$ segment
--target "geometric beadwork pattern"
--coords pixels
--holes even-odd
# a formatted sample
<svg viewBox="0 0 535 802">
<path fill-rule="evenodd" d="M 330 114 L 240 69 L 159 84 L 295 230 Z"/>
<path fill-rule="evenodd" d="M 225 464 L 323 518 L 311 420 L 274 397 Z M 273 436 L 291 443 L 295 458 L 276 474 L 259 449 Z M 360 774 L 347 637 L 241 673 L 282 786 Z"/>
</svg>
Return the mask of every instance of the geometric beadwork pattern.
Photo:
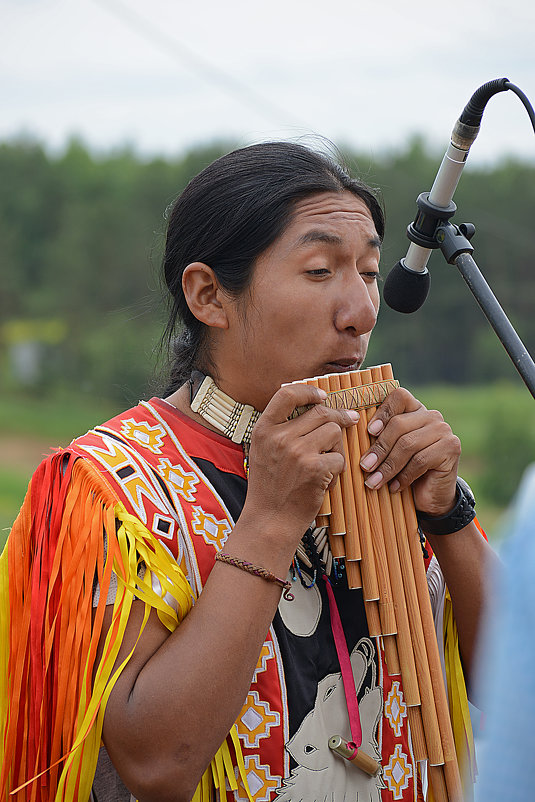
<svg viewBox="0 0 535 802">
<path fill-rule="evenodd" d="M 195 489 L 200 479 L 192 472 L 187 472 L 180 464 L 172 465 L 168 458 L 162 458 L 158 464 L 158 471 L 165 481 L 174 488 L 177 493 L 187 502 L 193 502 L 195 499 Z"/>
<path fill-rule="evenodd" d="M 406 705 L 403 699 L 403 695 L 398 681 L 394 681 L 384 706 L 385 714 L 396 736 L 400 737 L 403 724 L 403 720 L 407 715 L 407 710 Z"/>
<path fill-rule="evenodd" d="M 383 776 L 389 789 L 392 793 L 394 800 L 402 800 L 403 792 L 408 786 L 409 780 L 412 776 L 412 767 L 408 761 L 406 756 L 401 750 L 401 744 L 397 744 L 393 753 L 390 758 L 389 762 L 383 771 Z"/>
<path fill-rule="evenodd" d="M 205 513 L 200 506 L 192 506 L 193 515 L 192 520 L 192 530 L 195 534 L 203 537 L 206 542 L 214 546 L 217 550 L 221 549 L 231 530 L 231 527 L 226 519 L 218 520 L 210 513 Z"/>
<path fill-rule="evenodd" d="M 134 441 L 154 453 L 161 454 L 161 448 L 165 435 L 165 431 L 161 425 L 150 426 L 147 422 L 137 422 L 133 418 L 122 421 L 121 434 L 125 437 Z"/>
<path fill-rule="evenodd" d="M 171 517 L 165 516 L 159 513 L 155 513 L 151 528 L 153 532 L 169 540 L 172 540 L 174 536 L 176 523 Z"/>
<path fill-rule="evenodd" d="M 262 647 L 258 661 L 254 672 L 252 682 L 252 686 L 257 680 L 257 676 L 266 670 L 267 662 L 274 657 L 273 644 L 271 640 L 267 640 Z"/>
<path fill-rule="evenodd" d="M 276 776 L 271 775 L 269 766 L 260 764 L 260 759 L 258 755 L 245 756 L 246 774 L 250 792 L 255 802 L 270 802 L 272 797 L 272 793 L 280 787 L 281 778 Z M 243 785 L 238 777 L 238 790 L 236 793 L 236 799 L 245 802 L 249 801 Z"/>
<path fill-rule="evenodd" d="M 274 726 L 279 726 L 280 722 L 280 716 L 278 712 L 272 712 L 267 702 L 261 701 L 257 691 L 250 691 L 245 704 L 237 720 L 237 727 L 239 735 L 245 746 L 250 749 L 258 747 L 259 742 L 261 739 L 269 737 L 270 729 Z"/>
</svg>

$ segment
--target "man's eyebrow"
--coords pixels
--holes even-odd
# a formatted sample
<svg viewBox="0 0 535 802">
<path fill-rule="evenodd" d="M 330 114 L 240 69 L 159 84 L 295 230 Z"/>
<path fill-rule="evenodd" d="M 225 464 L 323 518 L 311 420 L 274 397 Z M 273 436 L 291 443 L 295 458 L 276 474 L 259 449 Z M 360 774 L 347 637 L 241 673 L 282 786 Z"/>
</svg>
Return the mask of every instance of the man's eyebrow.
<svg viewBox="0 0 535 802">
<path fill-rule="evenodd" d="M 377 236 L 376 236 L 369 239 L 368 242 L 369 247 L 378 249 L 380 252 L 382 245 L 382 240 Z"/>
<path fill-rule="evenodd" d="M 343 244 L 342 238 L 337 235 L 320 230 L 312 229 L 302 235 L 297 242 L 297 246 L 299 246 L 319 242 L 338 246 Z M 381 250 L 382 242 L 378 236 L 374 236 L 369 239 L 367 244 L 371 248 Z"/>
<path fill-rule="evenodd" d="M 337 235 L 326 232 L 325 231 L 312 229 L 308 231 L 300 237 L 297 243 L 298 246 L 312 243 L 321 242 L 334 245 L 343 245 L 343 239 Z"/>
</svg>

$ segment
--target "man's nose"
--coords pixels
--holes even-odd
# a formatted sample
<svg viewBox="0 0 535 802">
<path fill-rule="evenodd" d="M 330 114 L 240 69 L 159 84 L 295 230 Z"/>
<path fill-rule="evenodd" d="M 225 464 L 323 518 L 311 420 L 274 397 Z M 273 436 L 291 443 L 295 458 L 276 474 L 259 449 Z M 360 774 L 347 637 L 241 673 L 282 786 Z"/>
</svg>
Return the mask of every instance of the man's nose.
<svg viewBox="0 0 535 802">
<path fill-rule="evenodd" d="M 335 324 L 338 330 L 354 329 L 355 333 L 362 334 L 370 332 L 376 323 L 378 310 L 370 294 L 370 288 L 376 285 L 368 285 L 360 274 L 356 273 L 344 284 L 336 313 Z"/>
</svg>

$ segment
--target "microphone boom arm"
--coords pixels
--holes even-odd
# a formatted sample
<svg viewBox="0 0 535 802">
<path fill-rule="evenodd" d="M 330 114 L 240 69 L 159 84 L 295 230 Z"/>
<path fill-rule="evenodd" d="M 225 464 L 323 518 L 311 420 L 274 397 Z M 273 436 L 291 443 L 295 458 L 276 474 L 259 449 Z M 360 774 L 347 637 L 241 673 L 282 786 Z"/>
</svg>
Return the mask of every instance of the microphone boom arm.
<svg viewBox="0 0 535 802">
<path fill-rule="evenodd" d="M 383 298 L 390 307 L 402 313 L 411 313 L 420 308 L 428 294 L 430 279 L 427 263 L 433 249 L 440 248 L 448 263 L 456 265 L 531 393 L 535 399 L 535 364 L 477 266 L 472 256 L 473 248 L 469 241 L 475 232 L 475 227 L 471 224 L 456 226 L 449 222 L 457 208 L 452 199 L 471 147 L 478 134 L 486 104 L 493 95 L 508 90 L 514 91 L 523 102 L 535 132 L 535 112 L 523 92 L 505 77 L 488 82 L 476 90 L 463 110 L 453 129 L 449 146 L 445 154 L 430 192 L 420 194 L 417 200 L 418 211 L 414 220 L 406 229 L 410 244 L 405 258 L 398 261 L 387 276 L 383 290 Z"/>
<path fill-rule="evenodd" d="M 535 399 L 535 364 L 528 351 L 515 330 L 472 256 L 474 249 L 469 240 L 475 234 L 475 228 L 470 222 L 456 226 L 449 222 L 443 222 L 436 230 L 436 247 L 440 248 L 448 264 L 456 266 L 504 347 L 531 394 Z"/>
</svg>

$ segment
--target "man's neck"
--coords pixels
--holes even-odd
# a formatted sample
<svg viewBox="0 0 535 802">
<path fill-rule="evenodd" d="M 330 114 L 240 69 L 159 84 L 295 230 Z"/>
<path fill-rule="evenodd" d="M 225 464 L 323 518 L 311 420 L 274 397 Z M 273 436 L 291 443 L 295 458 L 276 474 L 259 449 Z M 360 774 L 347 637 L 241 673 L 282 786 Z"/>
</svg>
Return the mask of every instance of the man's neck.
<svg viewBox="0 0 535 802">
<path fill-rule="evenodd" d="M 198 414 L 191 409 L 190 400 L 190 386 L 188 381 L 177 390 L 165 399 L 166 402 L 171 404 L 177 409 L 185 415 L 209 430 L 216 432 L 216 428 Z"/>
</svg>

